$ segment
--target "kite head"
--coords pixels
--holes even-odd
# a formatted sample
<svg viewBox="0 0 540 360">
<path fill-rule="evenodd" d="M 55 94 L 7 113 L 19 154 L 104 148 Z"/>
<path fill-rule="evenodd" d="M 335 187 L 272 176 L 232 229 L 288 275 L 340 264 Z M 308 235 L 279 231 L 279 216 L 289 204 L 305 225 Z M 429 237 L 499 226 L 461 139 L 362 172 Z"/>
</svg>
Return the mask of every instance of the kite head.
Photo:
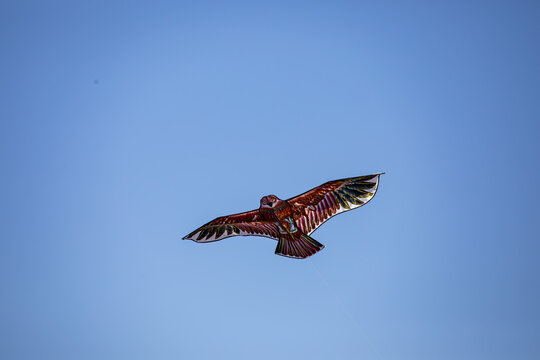
<svg viewBox="0 0 540 360">
<path fill-rule="evenodd" d="M 278 204 L 282 202 L 282 200 L 281 200 L 274 195 L 270 195 L 263 197 L 260 202 L 260 207 L 263 208 L 272 208 L 276 206 Z"/>
</svg>

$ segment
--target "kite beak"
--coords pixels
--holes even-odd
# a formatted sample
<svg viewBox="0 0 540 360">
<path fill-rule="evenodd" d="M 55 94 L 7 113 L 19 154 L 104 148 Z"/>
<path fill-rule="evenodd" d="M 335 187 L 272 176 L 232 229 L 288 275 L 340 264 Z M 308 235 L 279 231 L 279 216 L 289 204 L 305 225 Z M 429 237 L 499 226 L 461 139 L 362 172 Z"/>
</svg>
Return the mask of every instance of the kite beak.
<svg viewBox="0 0 540 360">
<path fill-rule="evenodd" d="M 268 207 L 273 207 L 273 202 L 267 197 L 265 197 L 261 199 L 261 205 L 267 206 Z"/>
</svg>

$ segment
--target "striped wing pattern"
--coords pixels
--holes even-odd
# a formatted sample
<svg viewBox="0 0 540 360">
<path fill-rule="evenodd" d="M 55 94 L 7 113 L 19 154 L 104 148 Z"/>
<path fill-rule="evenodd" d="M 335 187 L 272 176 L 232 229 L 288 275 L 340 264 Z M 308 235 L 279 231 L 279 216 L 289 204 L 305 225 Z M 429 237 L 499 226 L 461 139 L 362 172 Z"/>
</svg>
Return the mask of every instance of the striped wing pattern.
<svg viewBox="0 0 540 360">
<path fill-rule="evenodd" d="M 279 228 L 274 224 L 262 220 L 258 210 L 254 210 L 248 212 L 232 215 L 217 218 L 202 226 L 183 238 L 192 240 L 198 242 L 211 242 L 216 241 L 233 236 L 248 236 L 252 235 L 272 238 L 278 240 L 280 236 Z"/>
<path fill-rule="evenodd" d="M 326 221 L 337 214 L 362 206 L 371 200 L 374 196 L 378 187 L 380 174 L 370 175 L 331 181 L 324 184 L 305 193 L 288 200 L 291 205 L 300 209 L 301 215 L 296 221 L 297 226 L 301 229 L 303 233 L 309 235 L 313 232 Z"/>
</svg>

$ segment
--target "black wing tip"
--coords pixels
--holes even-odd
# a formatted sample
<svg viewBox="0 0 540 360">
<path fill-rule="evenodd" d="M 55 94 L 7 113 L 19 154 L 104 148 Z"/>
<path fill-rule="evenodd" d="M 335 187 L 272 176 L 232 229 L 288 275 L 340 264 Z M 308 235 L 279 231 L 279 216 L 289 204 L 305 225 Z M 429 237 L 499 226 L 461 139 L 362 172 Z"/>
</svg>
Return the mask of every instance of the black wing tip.
<svg viewBox="0 0 540 360">
<path fill-rule="evenodd" d="M 370 174 L 366 175 L 362 175 L 353 177 L 346 178 L 335 180 L 334 181 L 343 181 L 354 179 L 363 178 L 371 178 L 378 177 L 381 175 L 383 175 L 387 173 L 385 172 L 380 172 L 378 173 Z M 327 183 L 334 182 L 332 181 L 328 181 Z M 324 185 L 323 183 L 324 186 L 326 183 Z"/>
<path fill-rule="evenodd" d="M 377 177 L 381 177 L 379 176 L 384 175 L 387 173 L 385 172 L 379 172 L 381 173 L 377 173 L 369 175 L 359 176 L 362 177 L 374 177 L 372 178 Z"/>
</svg>

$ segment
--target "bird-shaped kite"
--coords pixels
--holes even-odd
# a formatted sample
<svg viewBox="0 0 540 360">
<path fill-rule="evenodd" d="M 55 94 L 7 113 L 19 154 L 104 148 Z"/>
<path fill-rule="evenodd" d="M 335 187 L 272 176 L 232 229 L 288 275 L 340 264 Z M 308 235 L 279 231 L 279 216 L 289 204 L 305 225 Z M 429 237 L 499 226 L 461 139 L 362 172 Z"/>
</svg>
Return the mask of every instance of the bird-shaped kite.
<svg viewBox="0 0 540 360">
<path fill-rule="evenodd" d="M 285 201 L 273 195 L 264 196 L 260 201 L 259 209 L 237 214 L 217 218 L 204 225 L 183 238 L 192 240 L 200 243 L 211 242 L 234 236 L 261 236 L 279 240 L 274 254 L 295 258 L 307 258 L 325 247 L 310 236 L 319 226 L 332 217 L 343 212 L 362 206 L 373 198 L 378 188 L 380 173 L 331 181 Z"/>
</svg>

